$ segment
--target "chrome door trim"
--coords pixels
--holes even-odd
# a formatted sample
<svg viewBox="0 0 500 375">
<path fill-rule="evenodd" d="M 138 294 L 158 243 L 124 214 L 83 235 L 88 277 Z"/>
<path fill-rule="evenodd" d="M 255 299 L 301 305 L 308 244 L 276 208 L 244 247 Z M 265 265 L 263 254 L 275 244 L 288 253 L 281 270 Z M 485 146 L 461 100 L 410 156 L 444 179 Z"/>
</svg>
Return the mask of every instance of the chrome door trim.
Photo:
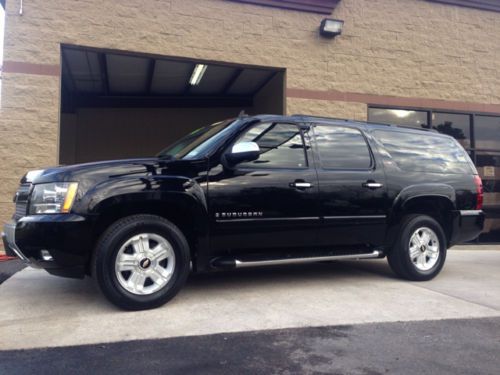
<svg viewBox="0 0 500 375">
<path fill-rule="evenodd" d="M 387 215 L 353 215 L 349 216 L 325 216 L 322 218 L 329 220 L 333 220 L 352 219 L 386 219 Z"/>
</svg>

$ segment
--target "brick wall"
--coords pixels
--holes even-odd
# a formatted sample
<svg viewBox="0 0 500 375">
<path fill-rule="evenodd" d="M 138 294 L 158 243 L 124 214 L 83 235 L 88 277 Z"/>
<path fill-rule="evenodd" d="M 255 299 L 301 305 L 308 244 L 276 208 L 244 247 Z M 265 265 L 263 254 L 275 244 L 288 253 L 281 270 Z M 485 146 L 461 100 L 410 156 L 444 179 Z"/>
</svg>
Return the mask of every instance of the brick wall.
<svg viewBox="0 0 500 375">
<path fill-rule="evenodd" d="M 64 43 L 158 54 L 282 67 L 287 67 L 287 85 L 290 94 L 287 103 L 289 113 L 301 112 L 364 119 L 370 97 L 356 94 L 423 99 L 438 99 L 444 108 L 448 103 L 463 102 L 487 108 L 500 108 L 500 13 L 484 11 L 416 0 L 342 0 L 331 16 L 345 20 L 344 34 L 333 40 L 320 38 L 317 31 L 322 15 L 264 7 L 221 0 L 84 0 L 30 0 L 24 2 L 24 15 L 19 15 L 19 0 L 8 0 L 6 6 L 5 61 L 0 112 L 0 155 L 3 167 L 0 171 L 0 221 L 5 221 L 13 210 L 11 200 L 19 178 L 26 170 L 57 163 L 59 115 L 59 85 L 60 43 Z M 314 99 L 293 89 L 305 89 L 330 94 L 321 99 Z M 19 72 L 19 63 L 43 64 L 29 74 Z"/>
</svg>

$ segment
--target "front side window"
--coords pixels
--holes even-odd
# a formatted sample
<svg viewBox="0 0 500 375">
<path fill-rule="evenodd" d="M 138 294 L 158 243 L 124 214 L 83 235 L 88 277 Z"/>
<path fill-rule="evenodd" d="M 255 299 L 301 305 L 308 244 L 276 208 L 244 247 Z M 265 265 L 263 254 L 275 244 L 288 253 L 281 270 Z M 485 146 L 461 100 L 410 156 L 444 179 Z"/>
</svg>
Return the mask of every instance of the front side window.
<svg viewBox="0 0 500 375">
<path fill-rule="evenodd" d="M 254 142 L 258 144 L 260 149 L 260 156 L 256 161 L 241 163 L 240 166 L 245 167 L 285 168 L 303 168 L 307 167 L 306 154 L 303 140 L 300 128 L 296 125 L 283 123 L 262 123 L 252 127 L 243 134 L 236 142 Z"/>
<path fill-rule="evenodd" d="M 368 169 L 371 165 L 371 158 L 369 149 L 364 137 L 359 130 L 345 127 L 328 125 L 317 125 L 314 129 L 314 133 L 322 167 L 328 169 Z"/>
</svg>

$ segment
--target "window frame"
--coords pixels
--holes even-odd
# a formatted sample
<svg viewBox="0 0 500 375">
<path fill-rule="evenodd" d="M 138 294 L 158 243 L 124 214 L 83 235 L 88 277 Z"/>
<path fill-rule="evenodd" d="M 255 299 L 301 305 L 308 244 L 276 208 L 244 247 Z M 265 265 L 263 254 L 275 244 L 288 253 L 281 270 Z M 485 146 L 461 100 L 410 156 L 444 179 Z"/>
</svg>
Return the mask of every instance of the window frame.
<svg viewBox="0 0 500 375">
<path fill-rule="evenodd" d="M 315 122 L 310 124 L 311 126 L 313 137 L 313 143 L 316 157 L 318 162 L 317 168 L 327 171 L 352 171 L 363 172 L 372 171 L 375 169 L 376 165 L 374 154 L 370 144 L 366 135 L 361 129 L 352 126 L 348 126 L 344 124 Z M 369 167 L 365 168 L 341 168 L 327 167 L 323 166 L 323 160 L 322 162 L 316 131 L 317 126 L 333 127 L 342 128 L 347 128 L 359 132 L 364 140 L 367 147 L 370 159 L 370 163 Z"/>
<path fill-rule="evenodd" d="M 295 126 L 299 131 L 302 140 L 305 165 L 304 167 L 277 167 L 267 166 L 256 164 L 251 166 L 247 164 L 250 162 L 245 162 L 235 165 L 235 168 L 239 170 L 301 170 L 299 171 L 307 170 L 311 168 L 311 164 L 309 158 L 307 147 L 306 138 L 304 134 L 304 127 L 300 123 L 296 123 L 288 121 L 271 121 L 269 122 L 263 121 L 254 123 L 244 129 L 226 149 L 223 154 L 228 153 L 241 137 L 243 134 L 243 136 L 250 130 L 254 127 L 264 124 L 282 124 Z M 266 129 L 265 133 L 269 132 Z"/>
</svg>

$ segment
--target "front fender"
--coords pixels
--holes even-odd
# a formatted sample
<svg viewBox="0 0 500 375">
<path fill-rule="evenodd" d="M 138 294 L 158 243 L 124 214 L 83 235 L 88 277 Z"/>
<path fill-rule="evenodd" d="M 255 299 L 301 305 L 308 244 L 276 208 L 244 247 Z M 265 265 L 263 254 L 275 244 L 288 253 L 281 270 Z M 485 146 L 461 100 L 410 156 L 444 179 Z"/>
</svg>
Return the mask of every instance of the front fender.
<svg viewBox="0 0 500 375">
<path fill-rule="evenodd" d="M 94 218 L 96 234 L 100 231 L 100 224 L 103 217 L 107 217 L 111 213 L 122 212 L 129 213 L 150 213 L 159 214 L 168 218 L 173 217 L 181 217 L 189 222 L 189 228 L 193 233 L 193 238 L 201 250 L 208 247 L 208 207 L 204 188 L 195 180 L 186 177 L 170 176 L 148 176 L 134 178 L 128 177 L 109 179 L 97 185 L 86 192 L 74 210 L 76 214 L 80 212 Z"/>
<path fill-rule="evenodd" d="M 202 187 L 194 180 L 186 177 L 170 176 L 149 176 L 138 178 L 123 178 L 113 179 L 100 183 L 85 193 L 79 205 L 87 214 L 99 214 L 110 207 L 120 203 L 151 201 L 166 203 L 167 202 L 197 207 L 208 215 L 207 203 L 205 193 Z"/>
</svg>

